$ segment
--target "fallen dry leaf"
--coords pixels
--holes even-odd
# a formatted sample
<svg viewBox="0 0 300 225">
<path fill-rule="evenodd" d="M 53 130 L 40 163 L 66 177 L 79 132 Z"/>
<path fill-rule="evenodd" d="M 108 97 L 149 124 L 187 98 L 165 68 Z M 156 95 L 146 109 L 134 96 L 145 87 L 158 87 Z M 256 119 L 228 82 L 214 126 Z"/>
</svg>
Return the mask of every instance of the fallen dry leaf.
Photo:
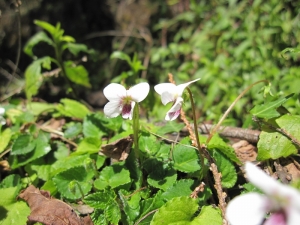
<svg viewBox="0 0 300 225">
<path fill-rule="evenodd" d="M 257 156 L 257 148 L 253 145 L 249 143 L 249 142 L 245 140 L 242 140 L 232 145 L 238 158 L 243 162 L 248 161 L 255 161 Z"/>
<path fill-rule="evenodd" d="M 31 210 L 30 216 L 28 217 L 29 221 L 36 222 L 40 222 L 46 225 L 92 225 L 93 223 L 89 216 L 83 217 L 79 217 L 70 206 L 62 201 L 55 199 L 51 197 L 49 192 L 47 191 L 40 190 L 31 185 L 20 193 L 19 197 L 27 202 Z"/>
<path fill-rule="evenodd" d="M 130 150 L 133 144 L 133 138 L 130 134 L 130 136 L 123 138 L 117 140 L 117 141 L 104 145 L 101 146 L 101 149 L 99 153 L 100 155 L 104 155 L 110 158 L 120 161 L 125 160 L 128 156 L 130 152 Z"/>
</svg>

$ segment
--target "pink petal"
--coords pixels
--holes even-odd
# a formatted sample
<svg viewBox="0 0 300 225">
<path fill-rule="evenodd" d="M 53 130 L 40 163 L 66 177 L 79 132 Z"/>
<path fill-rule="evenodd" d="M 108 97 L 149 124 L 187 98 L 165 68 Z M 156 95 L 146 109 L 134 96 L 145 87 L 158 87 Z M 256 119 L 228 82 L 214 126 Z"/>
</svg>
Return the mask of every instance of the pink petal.
<svg viewBox="0 0 300 225">
<path fill-rule="evenodd" d="M 279 211 L 279 212 L 272 213 L 271 215 L 266 221 L 263 225 L 287 225 L 286 220 L 286 216 L 283 211 Z"/>
<path fill-rule="evenodd" d="M 171 121 L 176 119 L 180 114 L 181 107 L 183 102 L 183 100 L 180 96 L 176 101 L 172 107 L 167 113 L 165 119 L 166 120 Z"/>
</svg>

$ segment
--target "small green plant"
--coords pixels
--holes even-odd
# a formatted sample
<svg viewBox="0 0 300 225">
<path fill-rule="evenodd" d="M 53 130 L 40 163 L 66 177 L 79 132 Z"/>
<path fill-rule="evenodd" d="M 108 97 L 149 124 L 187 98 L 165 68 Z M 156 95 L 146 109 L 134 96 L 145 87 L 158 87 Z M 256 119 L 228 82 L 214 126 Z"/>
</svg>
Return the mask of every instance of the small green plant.
<svg viewBox="0 0 300 225">
<path fill-rule="evenodd" d="M 43 21 L 36 20 L 35 24 L 45 30 L 47 32 L 41 31 L 34 35 L 27 43 L 24 48 L 24 52 L 34 59 L 34 60 L 28 67 L 25 72 L 25 91 L 27 99 L 31 100 L 32 96 L 36 95 L 40 87 L 47 78 L 47 76 L 54 76 L 60 74 L 65 80 L 68 86 L 69 91 L 73 93 L 73 96 L 77 98 L 76 90 L 73 86 L 73 83 L 81 85 L 88 88 L 91 87 L 89 80 L 88 72 L 83 65 L 79 65 L 74 61 L 64 59 L 64 53 L 67 49 L 73 56 L 78 56 L 79 52 L 84 52 L 88 54 L 92 54 L 92 50 L 89 50 L 86 45 L 75 43 L 75 39 L 70 36 L 64 35 L 64 30 L 60 26 L 60 22 L 55 26 Z M 41 42 L 44 42 L 51 46 L 54 54 L 52 58 L 51 56 L 37 57 L 34 53 L 34 47 Z M 42 69 L 53 70 L 45 74 L 42 73 Z M 56 67 L 55 69 L 51 68 L 53 63 Z"/>
</svg>

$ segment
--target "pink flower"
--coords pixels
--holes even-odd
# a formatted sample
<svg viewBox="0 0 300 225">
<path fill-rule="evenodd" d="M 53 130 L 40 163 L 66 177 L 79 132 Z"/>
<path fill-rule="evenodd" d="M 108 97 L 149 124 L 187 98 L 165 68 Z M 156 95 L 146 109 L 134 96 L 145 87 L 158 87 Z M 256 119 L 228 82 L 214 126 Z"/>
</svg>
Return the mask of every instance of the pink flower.
<svg viewBox="0 0 300 225">
<path fill-rule="evenodd" d="M 174 103 L 173 104 L 173 105 L 169 111 L 167 113 L 165 117 L 165 120 L 174 120 L 180 115 L 180 111 L 183 103 L 183 100 L 182 95 L 185 88 L 192 83 L 197 81 L 201 79 L 200 78 L 195 80 L 182 84 L 176 86 L 175 84 L 171 83 L 163 83 L 159 84 L 154 87 L 155 91 L 161 96 L 161 100 L 164 105 L 168 104 L 170 102 Z"/>
<path fill-rule="evenodd" d="M 249 181 L 262 190 L 265 194 L 253 193 L 249 193 L 236 197 L 227 205 L 226 216 L 231 225 L 261 225 L 265 218 L 267 213 L 271 213 L 264 223 L 264 225 L 298 225 L 300 222 L 300 192 L 297 190 L 287 185 L 282 184 L 278 182 L 249 162 L 247 162 L 245 166 L 246 174 Z"/>
<path fill-rule="evenodd" d="M 125 87 L 119 84 L 113 83 L 109 84 L 108 86 L 104 88 L 103 92 L 105 96 L 109 101 L 104 107 L 104 114 L 109 117 L 111 118 L 116 117 L 121 114 L 124 119 L 132 119 L 133 109 L 136 103 L 143 101 L 147 96 L 150 88 L 148 83 L 144 82 L 145 83 L 140 83 L 126 90 Z"/>
</svg>

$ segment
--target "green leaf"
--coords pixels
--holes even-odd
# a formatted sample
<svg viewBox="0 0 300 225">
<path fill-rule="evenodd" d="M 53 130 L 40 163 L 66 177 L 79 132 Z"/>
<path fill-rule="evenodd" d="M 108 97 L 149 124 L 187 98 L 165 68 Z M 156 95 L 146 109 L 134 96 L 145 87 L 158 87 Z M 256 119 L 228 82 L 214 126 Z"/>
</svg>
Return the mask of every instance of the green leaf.
<svg viewBox="0 0 300 225">
<path fill-rule="evenodd" d="M 3 132 L 0 133 L 0 153 L 1 153 L 5 150 L 9 143 L 12 135 L 12 132 L 10 128 L 6 128 Z"/>
<path fill-rule="evenodd" d="M 212 138 L 208 144 L 208 149 L 217 149 L 229 158 L 232 161 L 241 164 L 240 160 L 237 157 L 235 153 L 234 149 L 225 142 L 224 141 L 218 134 L 214 134 Z"/>
<path fill-rule="evenodd" d="M 58 104 L 56 108 L 59 112 L 61 114 L 68 117 L 71 117 L 83 119 L 86 115 L 90 113 L 89 109 L 86 106 L 82 104 L 77 101 L 64 98 L 66 99 L 61 99 L 61 101 L 59 101 L 63 104 Z"/>
<path fill-rule="evenodd" d="M 128 55 L 125 53 L 120 51 L 116 51 L 112 53 L 110 57 L 111 59 L 115 59 L 115 58 L 127 61 L 128 65 L 129 64 L 131 63 L 131 59 L 130 59 L 129 55 Z"/>
<path fill-rule="evenodd" d="M 88 138 L 84 138 L 79 144 L 75 152 L 72 153 L 72 155 L 80 155 L 88 153 L 89 154 L 100 152 L 99 151 L 101 143 L 101 140 L 97 138 L 89 137 Z"/>
<path fill-rule="evenodd" d="M 219 209 L 219 208 L 211 206 L 203 206 L 199 215 L 192 221 L 191 225 L 207 224 L 212 225 L 222 225 L 223 223 L 221 212 Z"/>
<path fill-rule="evenodd" d="M 82 123 L 77 122 L 73 122 L 73 121 L 67 124 L 66 125 L 67 129 L 64 132 L 64 137 L 67 138 L 74 138 L 82 132 Z"/>
<path fill-rule="evenodd" d="M 19 190 L 21 187 L 21 177 L 17 174 L 12 174 L 10 175 L 9 175 L 2 180 L 0 184 L 0 188 L 7 188 L 14 187 L 18 187 L 18 190 L 15 192 L 19 192 Z"/>
<path fill-rule="evenodd" d="M 150 224 L 151 225 L 171 224 L 182 225 L 186 225 L 190 224 L 193 220 L 194 215 L 198 209 L 198 207 L 197 200 L 193 199 L 189 197 L 176 197 L 169 201 L 156 212 Z"/>
<path fill-rule="evenodd" d="M 8 188 L 4 188 L 0 189 L 0 197 L 1 195 L 0 202 L 0 223 L 1 225 L 22 224 L 26 224 L 27 220 L 27 216 L 28 217 L 30 213 L 30 209 L 25 202 L 20 201 L 18 202 L 16 201 L 16 197 L 18 193 L 18 187 L 12 187 Z"/>
<path fill-rule="evenodd" d="M 74 167 L 77 167 L 78 165 L 82 165 L 82 161 L 83 162 L 88 159 L 90 159 L 90 156 L 88 155 L 78 155 L 74 156 L 70 156 L 62 158 L 58 160 L 54 163 L 52 165 L 52 169 L 51 176 L 57 175 L 56 174 Z"/>
<path fill-rule="evenodd" d="M 26 68 L 25 73 L 25 90 L 26 96 L 28 100 L 31 100 L 31 97 L 37 94 L 40 87 L 43 81 L 43 77 L 41 74 L 41 67 L 48 69 L 52 68 L 51 67 L 51 58 L 47 56 L 45 57 L 44 57 L 34 61 Z"/>
<path fill-rule="evenodd" d="M 91 189 L 92 185 L 91 181 L 94 175 L 94 173 L 91 169 L 87 171 L 84 166 L 78 166 L 64 171 L 58 174 L 53 177 L 53 180 L 59 192 L 65 197 L 69 199 L 73 199 L 74 200 L 83 197 L 79 188 L 80 187 L 84 195 L 88 193 Z M 70 191 L 70 183 L 74 182 L 74 190 Z"/>
<path fill-rule="evenodd" d="M 50 173 L 51 173 L 51 169 L 52 165 L 50 165 L 44 164 L 40 165 L 33 164 L 30 166 L 32 170 L 36 172 L 39 179 L 40 178 L 42 180 L 46 181 L 50 179 L 51 178 Z"/>
<path fill-rule="evenodd" d="M 139 215 L 140 213 L 140 203 L 141 197 L 139 193 L 137 193 L 133 194 L 127 191 L 122 189 L 118 193 L 122 202 L 124 212 L 126 213 L 128 223 L 131 223 L 135 221 Z"/>
<path fill-rule="evenodd" d="M 213 154 L 213 158 L 215 159 L 218 170 L 222 175 L 222 186 L 226 188 L 230 188 L 234 186 L 237 180 L 237 174 L 234 166 L 230 160 L 224 155 L 218 151 L 214 149 Z"/>
<path fill-rule="evenodd" d="M 287 96 L 279 99 L 275 101 L 267 103 L 262 105 L 258 105 L 256 106 L 252 109 L 250 111 L 251 114 L 259 118 L 269 119 L 280 116 L 280 113 L 275 110 L 284 103 L 291 97 L 295 94 L 291 94 Z"/>
<path fill-rule="evenodd" d="M 109 189 L 107 189 L 105 190 L 96 192 L 85 197 L 84 199 L 84 203 L 94 208 L 99 209 L 105 210 L 108 204 L 116 198 L 116 195 L 113 190 Z"/>
<path fill-rule="evenodd" d="M 70 61 L 66 61 L 65 63 L 64 61 L 64 66 L 66 74 L 66 75 L 68 78 L 68 79 L 77 84 L 90 88 L 91 86 L 90 82 L 89 81 L 88 71 L 86 70 L 84 66 L 74 64 L 74 62 Z"/>
<path fill-rule="evenodd" d="M 48 32 L 53 36 L 55 36 L 57 32 L 56 26 L 55 28 L 53 25 L 52 25 L 44 21 L 36 20 L 33 22 L 38 26 L 39 26 L 44 29 Z"/>
<path fill-rule="evenodd" d="M 27 110 L 33 114 L 35 116 L 37 116 L 46 111 L 53 111 L 55 109 L 55 105 L 53 104 L 44 103 L 40 102 L 28 102 L 26 105 Z"/>
<path fill-rule="evenodd" d="M 196 186 L 194 181 L 190 179 L 182 179 L 176 182 L 163 193 L 162 196 L 164 200 L 166 202 L 176 197 L 189 196 L 191 196 L 190 195 Z"/>
<path fill-rule="evenodd" d="M 13 142 L 11 154 L 14 155 L 22 155 L 30 152 L 33 151 L 36 145 L 36 141 L 35 141 L 34 137 L 28 134 L 23 134 L 19 136 L 18 136 L 14 143 Z"/>
<path fill-rule="evenodd" d="M 94 225 L 107 225 L 109 224 L 109 220 L 108 222 L 105 216 L 105 214 L 103 210 L 96 209 L 91 215 L 91 219 L 92 219 Z"/>
<path fill-rule="evenodd" d="M 150 185 L 157 188 L 164 190 L 168 189 L 171 185 L 173 185 L 177 178 L 177 174 L 175 169 L 168 167 L 170 166 L 163 163 L 163 162 L 158 160 L 154 158 L 151 158 L 145 161 L 143 166 L 147 171 L 149 174 L 147 180 Z"/>
<path fill-rule="evenodd" d="M 174 147 L 173 152 L 174 168 L 182 172 L 187 172 L 185 173 L 194 172 L 201 169 L 199 158 L 199 156 L 197 152 L 194 148 L 190 148 L 186 146 L 180 145 L 179 144 Z"/>
<path fill-rule="evenodd" d="M 107 219 L 108 220 L 112 223 L 110 224 L 118 224 L 120 219 L 121 219 L 121 213 L 120 208 L 117 202 L 116 201 L 112 201 L 106 208 L 106 210 L 104 212 Z"/>
<path fill-rule="evenodd" d="M 74 43 L 68 43 L 67 42 L 66 47 L 70 52 L 76 56 L 80 53 L 78 52 L 84 52 L 89 53 L 89 51 L 86 45 L 82 44 Z"/>
<path fill-rule="evenodd" d="M 70 43 L 77 41 L 71 36 L 65 35 L 66 36 L 62 36 L 60 39 L 61 42 L 65 42 Z"/>
<path fill-rule="evenodd" d="M 148 155 L 153 155 L 159 150 L 160 144 L 161 143 L 157 142 L 155 137 L 151 135 L 144 135 L 142 134 L 139 138 L 139 146 L 140 150 Z"/>
<path fill-rule="evenodd" d="M 131 182 L 129 170 L 125 167 L 123 163 L 119 163 L 121 164 L 114 164 L 110 166 L 105 167 L 100 173 L 100 174 L 99 178 L 95 180 L 94 185 L 96 189 L 102 190 L 109 186 L 110 187 L 114 188 L 128 183 Z"/>
<path fill-rule="evenodd" d="M 51 148 L 49 144 L 48 144 L 50 137 L 51 136 L 47 133 L 42 131 L 40 131 L 37 138 L 35 139 L 36 145 L 33 151 L 30 152 L 24 155 L 12 155 L 9 157 L 9 161 L 12 169 L 15 169 L 21 166 L 23 166 L 34 160 L 39 158 L 45 155 L 51 151 Z"/>
<path fill-rule="evenodd" d="M 172 121 L 168 122 L 164 125 L 165 126 L 159 128 L 156 133 L 159 135 L 163 135 L 167 133 L 178 132 L 185 126 L 183 123 L 179 123 Z"/>
<path fill-rule="evenodd" d="M 103 129 L 102 122 L 102 115 L 101 115 L 97 113 L 95 114 L 90 114 L 85 117 L 83 123 L 83 133 L 85 137 L 101 138 L 105 133 Z"/>
<path fill-rule="evenodd" d="M 43 190 L 49 191 L 52 196 L 56 195 L 57 193 L 58 192 L 56 187 L 53 181 L 51 180 L 47 180 L 49 181 L 46 181 L 40 189 Z"/>
<path fill-rule="evenodd" d="M 28 42 L 26 44 L 24 48 L 24 52 L 28 55 L 32 57 L 34 57 L 33 49 L 38 43 L 43 41 L 44 42 L 48 43 L 50 45 L 54 45 L 53 41 L 49 38 L 45 32 L 41 31 L 40 31 L 30 38 Z"/>
<path fill-rule="evenodd" d="M 269 159 L 277 159 L 281 157 L 287 157 L 293 154 L 297 154 L 299 147 L 295 146 L 289 138 L 281 133 L 270 128 L 266 126 L 263 126 L 263 131 L 261 132 L 258 144 L 258 153 L 257 160 L 263 161 Z M 280 117 L 275 120 L 275 124 L 270 124 L 273 126 L 281 129 L 288 134 L 297 141 L 300 142 L 300 116 L 285 115 Z"/>
</svg>

